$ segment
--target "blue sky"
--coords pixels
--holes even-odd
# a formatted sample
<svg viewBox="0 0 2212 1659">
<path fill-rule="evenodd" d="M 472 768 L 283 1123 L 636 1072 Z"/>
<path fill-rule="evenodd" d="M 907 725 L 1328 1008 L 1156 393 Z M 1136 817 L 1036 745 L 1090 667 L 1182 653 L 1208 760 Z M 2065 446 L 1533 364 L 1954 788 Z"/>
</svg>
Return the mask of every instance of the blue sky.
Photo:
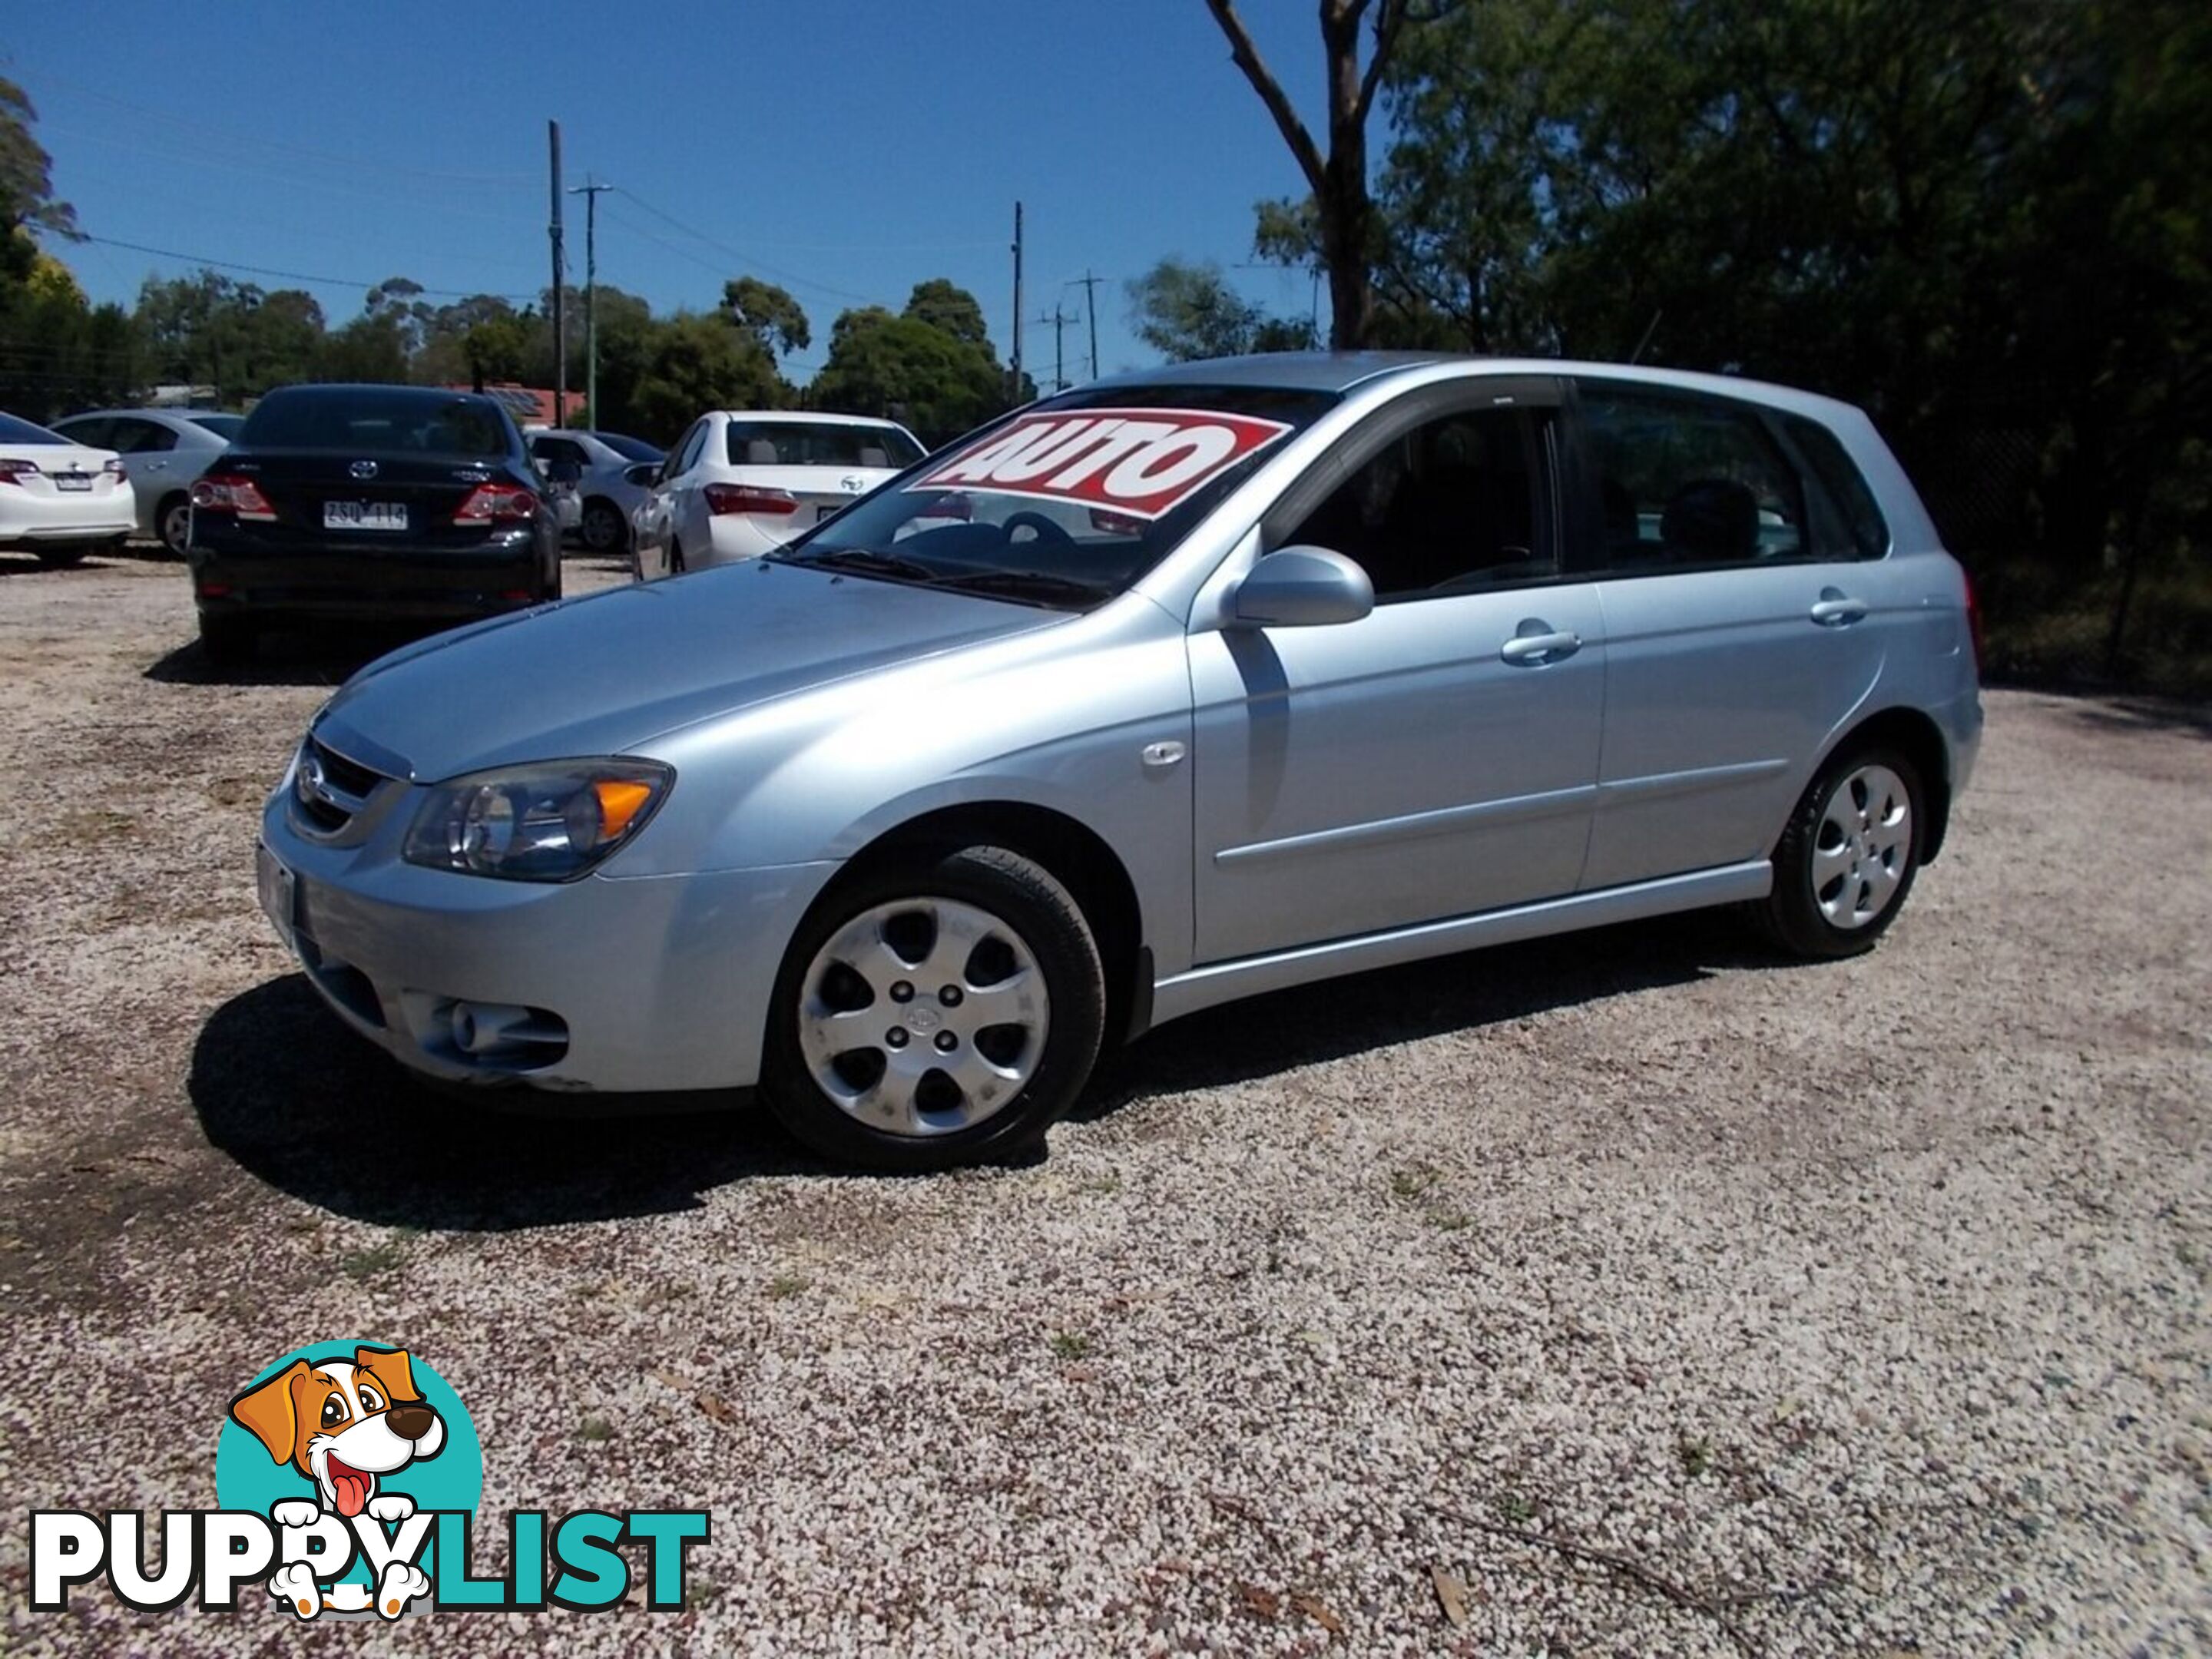
<svg viewBox="0 0 2212 1659">
<path fill-rule="evenodd" d="M 1304 190 L 1289 154 L 1200 0 L 687 0 L 668 4 L 230 3 L 106 0 L 94 22 L 10 29 L 0 64 L 33 98 L 58 191 L 97 237 L 355 284 L 232 273 L 268 287 L 307 287 L 336 325 L 361 308 L 364 284 L 402 274 L 434 289 L 535 295 L 549 278 L 546 119 L 562 121 L 567 182 L 594 178 L 621 188 L 600 198 L 599 276 L 665 310 L 714 304 L 725 278 L 749 271 L 787 286 L 808 310 L 815 342 L 791 367 L 804 380 L 820 364 L 836 313 L 856 303 L 901 306 L 915 282 L 942 275 L 977 294 L 1001 355 L 1010 343 L 1012 204 L 1026 208 L 1025 366 L 1050 385 L 1054 304 L 1075 320 L 1065 331 L 1068 378 L 1085 376 L 1085 272 L 1097 273 L 1100 368 L 1109 373 L 1154 360 L 1129 331 L 1123 283 L 1165 254 L 1220 260 L 1251 297 L 1279 311 L 1306 310 L 1314 298 L 1307 276 L 1249 268 L 1255 202 Z M 1322 57 L 1313 0 L 1242 0 L 1248 27 L 1311 126 L 1322 126 Z M 93 242 L 57 249 L 94 300 L 132 301 L 145 276 L 185 273 L 194 263 Z M 570 272 L 583 279 L 582 198 L 568 198 Z"/>
</svg>

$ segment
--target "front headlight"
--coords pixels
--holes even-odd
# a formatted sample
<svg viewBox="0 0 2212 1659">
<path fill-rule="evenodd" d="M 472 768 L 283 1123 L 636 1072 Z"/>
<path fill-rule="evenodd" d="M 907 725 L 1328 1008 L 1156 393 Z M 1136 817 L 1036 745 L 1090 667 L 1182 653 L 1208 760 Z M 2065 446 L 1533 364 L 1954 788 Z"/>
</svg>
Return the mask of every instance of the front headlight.
<svg viewBox="0 0 2212 1659">
<path fill-rule="evenodd" d="M 665 798 L 675 777 L 672 769 L 654 762 L 611 758 L 527 765 L 480 774 L 435 786 L 416 814 L 403 853 L 408 861 L 430 867 L 507 879 L 561 883 L 586 873 L 637 834 Z"/>
</svg>

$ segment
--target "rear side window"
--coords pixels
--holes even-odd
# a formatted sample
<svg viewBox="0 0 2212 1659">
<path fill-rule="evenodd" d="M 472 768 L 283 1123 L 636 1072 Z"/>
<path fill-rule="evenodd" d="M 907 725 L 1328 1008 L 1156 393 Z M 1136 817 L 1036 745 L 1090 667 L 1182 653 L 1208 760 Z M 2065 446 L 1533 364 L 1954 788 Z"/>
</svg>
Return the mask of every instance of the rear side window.
<svg viewBox="0 0 2212 1659">
<path fill-rule="evenodd" d="M 1589 469 L 1602 501 L 1602 544 L 1577 550 L 1577 567 L 1626 573 L 1796 560 L 1812 556 L 1803 483 L 1754 411 L 1725 400 L 1664 390 L 1581 382 L 1581 424 Z"/>
<path fill-rule="evenodd" d="M 901 430 L 880 427 L 822 422 L 732 422 L 726 428 L 726 456 L 730 464 L 740 465 L 908 466 L 921 459 L 924 452 Z"/>
<path fill-rule="evenodd" d="M 1839 440 L 1826 427 L 1802 416 L 1786 416 L 1782 418 L 1783 429 L 1804 459 L 1841 523 L 1849 547 L 1836 550 L 1841 556 L 1867 559 L 1881 558 L 1887 550 L 1892 537 L 1871 489 Z"/>
<path fill-rule="evenodd" d="M 270 394 L 248 417 L 236 441 L 248 447 L 432 454 L 501 459 L 513 453 L 508 426 L 495 405 L 483 399 L 376 388 L 329 390 L 318 388 Z"/>
</svg>

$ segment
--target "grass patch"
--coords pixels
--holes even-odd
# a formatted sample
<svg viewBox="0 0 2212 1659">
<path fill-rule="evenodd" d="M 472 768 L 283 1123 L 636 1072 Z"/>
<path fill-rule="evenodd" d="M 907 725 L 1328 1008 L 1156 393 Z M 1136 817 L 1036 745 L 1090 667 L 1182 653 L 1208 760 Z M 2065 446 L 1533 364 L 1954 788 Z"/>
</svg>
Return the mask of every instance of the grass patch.
<svg viewBox="0 0 2212 1659">
<path fill-rule="evenodd" d="M 773 1300 L 787 1300 L 799 1295 L 809 1288 L 811 1281 L 803 1275 L 789 1273 L 776 1274 L 768 1284 L 768 1295 Z"/>
<path fill-rule="evenodd" d="M 1049 1340 L 1049 1346 L 1055 1357 L 1063 1361 L 1076 1361 L 1088 1357 L 1094 1350 L 1094 1340 L 1088 1333 L 1074 1332 L 1060 1332 L 1053 1334 Z"/>
<path fill-rule="evenodd" d="M 1703 1477 L 1713 1466 L 1713 1449 L 1709 1440 L 1702 1437 L 1683 1436 L 1678 1438 L 1677 1449 L 1678 1459 L 1686 1475 L 1693 1480 Z"/>
<path fill-rule="evenodd" d="M 587 1443 L 601 1443 L 612 1440 L 615 1431 L 612 1424 L 604 1418 L 594 1415 L 584 1418 L 579 1426 L 578 1437 Z"/>
<path fill-rule="evenodd" d="M 398 1243 L 387 1242 L 362 1250 L 347 1253 L 339 1258 L 338 1265 L 342 1273 L 350 1279 L 361 1281 L 393 1271 L 405 1263 L 405 1252 Z"/>
</svg>

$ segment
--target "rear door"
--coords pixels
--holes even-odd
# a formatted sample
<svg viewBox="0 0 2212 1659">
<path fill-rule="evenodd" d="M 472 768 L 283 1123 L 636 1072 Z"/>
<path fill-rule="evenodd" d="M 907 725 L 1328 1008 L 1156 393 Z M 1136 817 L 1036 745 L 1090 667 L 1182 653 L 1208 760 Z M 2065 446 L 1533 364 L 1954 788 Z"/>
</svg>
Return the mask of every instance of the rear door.
<svg viewBox="0 0 2212 1659">
<path fill-rule="evenodd" d="M 1231 629 L 1194 635 L 1197 961 L 1216 962 L 1571 893 L 1582 871 L 1601 742 L 1606 643 L 1595 586 L 1559 575 L 1554 462 L 1559 382 L 1487 378 L 1421 389 L 1365 424 L 1289 493 L 1263 528 L 1263 546 L 1317 545 L 1349 556 L 1369 571 L 1378 603 L 1361 621 L 1336 626 Z"/>
<path fill-rule="evenodd" d="M 1608 648 L 1607 714 L 1585 888 L 1594 890 L 1765 857 L 1818 755 L 1870 694 L 1884 665 L 1884 636 L 1863 549 L 1838 529 L 1831 505 L 1799 467 L 1768 414 L 1755 404 L 1647 384 L 1587 377 L 1577 380 L 1571 410 L 1576 484 L 1567 538 L 1570 568 L 1597 584 Z"/>
</svg>

